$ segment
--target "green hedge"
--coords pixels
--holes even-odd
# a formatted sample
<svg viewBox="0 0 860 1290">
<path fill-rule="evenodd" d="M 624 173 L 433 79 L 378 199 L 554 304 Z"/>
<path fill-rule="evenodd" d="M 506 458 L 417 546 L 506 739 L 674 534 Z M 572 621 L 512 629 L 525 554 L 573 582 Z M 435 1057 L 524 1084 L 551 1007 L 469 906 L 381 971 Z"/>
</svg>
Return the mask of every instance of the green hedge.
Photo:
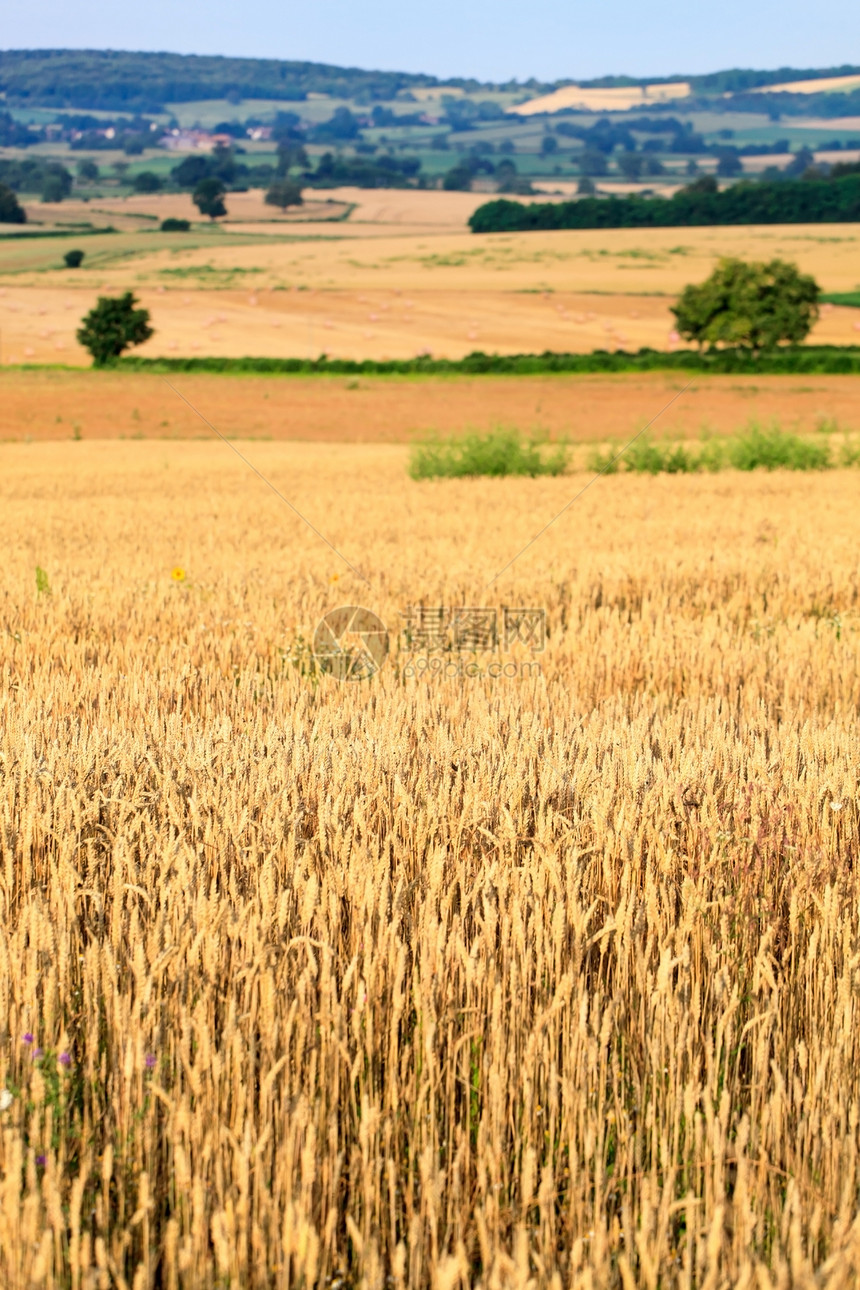
<svg viewBox="0 0 860 1290">
<path fill-rule="evenodd" d="M 479 207 L 468 220 L 471 230 L 478 233 L 571 229 L 781 224 L 860 221 L 860 173 L 834 179 L 806 180 L 784 180 L 770 183 L 741 181 L 722 191 L 694 184 L 667 198 L 637 195 L 582 198 L 574 201 L 525 204 L 498 198 Z"/>
<path fill-rule="evenodd" d="M 642 348 L 638 353 L 598 351 L 587 353 L 554 353 L 511 355 L 473 353 L 460 360 L 423 358 L 381 361 L 357 361 L 322 357 L 318 360 L 262 357 L 229 358 L 213 357 L 166 358 L 124 357 L 114 367 L 125 371 L 230 373 L 237 374 L 378 376 L 399 375 L 526 375 L 560 373 L 588 374 L 660 371 L 724 374 L 860 374 L 860 346 L 806 346 L 782 348 L 755 356 L 749 350 L 729 349 L 701 353 L 693 350 L 663 351 Z"/>
</svg>

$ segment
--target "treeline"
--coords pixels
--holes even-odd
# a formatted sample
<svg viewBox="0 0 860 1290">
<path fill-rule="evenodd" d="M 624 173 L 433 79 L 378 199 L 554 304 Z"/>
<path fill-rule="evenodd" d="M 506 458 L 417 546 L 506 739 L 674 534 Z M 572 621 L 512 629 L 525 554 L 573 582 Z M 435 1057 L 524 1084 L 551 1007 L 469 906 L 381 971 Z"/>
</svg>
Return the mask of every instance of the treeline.
<svg viewBox="0 0 860 1290">
<path fill-rule="evenodd" d="M 112 110 L 160 111 L 164 104 L 211 99 L 266 99 L 301 101 L 310 93 L 325 93 L 335 97 L 369 102 L 392 99 L 400 92 L 439 84 L 436 77 L 404 73 L 367 71 L 308 62 L 155 53 L 95 50 L 0 50 L 0 89 L 10 107 L 31 105 Z M 447 82 L 465 89 L 479 88 L 479 82 Z"/>
<path fill-rule="evenodd" d="M 737 93 L 756 88 L 796 81 L 822 79 L 860 74 L 860 67 L 853 65 L 844 65 L 839 67 L 824 69 L 798 69 L 786 67 L 768 71 L 749 69 L 734 69 L 682 78 L 689 81 L 694 92 L 713 94 Z"/>
<path fill-rule="evenodd" d="M 817 177 L 766 183 L 740 182 L 720 192 L 713 177 L 702 178 L 668 198 L 635 195 L 584 198 L 574 201 L 523 204 L 500 198 L 480 206 L 468 221 L 474 233 L 569 229 L 845 222 L 860 221 L 860 173 L 851 173 L 831 178 Z"/>
<path fill-rule="evenodd" d="M 437 359 L 430 357 L 386 361 L 337 359 L 322 356 L 318 359 L 251 357 L 146 358 L 134 356 L 121 359 L 118 365 L 125 370 L 172 372 L 252 373 L 292 375 L 406 376 L 413 375 L 483 375 L 583 374 L 661 371 L 724 374 L 860 374 L 860 347 L 807 346 L 778 348 L 755 355 L 750 349 L 738 348 L 705 351 L 683 350 L 671 352 L 643 349 L 637 353 L 598 351 L 587 353 L 553 353 L 513 355 L 473 353 L 459 360 Z"/>
<path fill-rule="evenodd" d="M 54 202 L 63 200 L 71 191 L 73 184 L 73 176 L 61 163 L 39 158 L 28 158 L 21 159 L 0 160 L 0 183 L 13 192 L 41 194 L 42 200 Z"/>
</svg>

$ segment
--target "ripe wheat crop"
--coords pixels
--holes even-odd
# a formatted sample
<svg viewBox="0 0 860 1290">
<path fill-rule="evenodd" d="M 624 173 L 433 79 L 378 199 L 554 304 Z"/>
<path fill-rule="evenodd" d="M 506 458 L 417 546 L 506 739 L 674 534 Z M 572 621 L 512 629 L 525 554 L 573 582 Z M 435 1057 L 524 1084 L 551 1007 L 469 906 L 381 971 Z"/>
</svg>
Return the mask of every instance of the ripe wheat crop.
<svg viewBox="0 0 860 1290">
<path fill-rule="evenodd" d="M 860 1277 L 860 948 L 857 521 L 855 473 L 604 478 L 493 585 L 486 584 L 586 478 L 407 481 L 405 449 L 253 444 L 253 459 L 369 580 L 364 585 L 220 444 L 67 444 L 3 446 L 0 603 L 0 1283 L 5 1287 L 276 1290 L 298 1287 L 579 1287 L 854 1287 Z M 396 637 L 400 612 L 414 605 L 540 605 L 547 613 L 548 646 L 528 679 L 406 680 Z M 392 655 L 372 681 L 340 684 L 317 670 L 306 645 L 321 614 L 339 603 L 368 604 L 392 629 Z"/>
</svg>

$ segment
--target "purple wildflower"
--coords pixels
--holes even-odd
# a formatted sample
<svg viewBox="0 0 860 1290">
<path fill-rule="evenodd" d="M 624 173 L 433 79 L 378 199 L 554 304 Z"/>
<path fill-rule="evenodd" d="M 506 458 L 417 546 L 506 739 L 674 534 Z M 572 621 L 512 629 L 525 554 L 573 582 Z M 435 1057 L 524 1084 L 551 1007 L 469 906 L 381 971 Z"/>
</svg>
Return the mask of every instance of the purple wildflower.
<svg viewBox="0 0 860 1290">
<path fill-rule="evenodd" d="M 36 1164 L 40 1166 L 46 1166 L 46 1157 L 44 1154 L 36 1156 Z"/>
<path fill-rule="evenodd" d="M 43 1048 L 38 1047 L 33 1050 L 32 1055 L 33 1060 L 40 1059 L 43 1055 Z"/>
<path fill-rule="evenodd" d="M 23 1035 L 22 1040 L 25 1044 L 32 1044 L 34 1037 L 32 1033 L 28 1032 Z"/>
<path fill-rule="evenodd" d="M 145 1057 L 145 1065 L 147 1069 L 152 1069 L 156 1064 L 156 1058 L 154 1054 L 148 1053 Z"/>
<path fill-rule="evenodd" d="M 69 1053 L 64 1051 L 59 1056 L 58 1060 L 60 1064 L 64 1067 L 68 1067 L 71 1063 L 71 1057 Z"/>
</svg>

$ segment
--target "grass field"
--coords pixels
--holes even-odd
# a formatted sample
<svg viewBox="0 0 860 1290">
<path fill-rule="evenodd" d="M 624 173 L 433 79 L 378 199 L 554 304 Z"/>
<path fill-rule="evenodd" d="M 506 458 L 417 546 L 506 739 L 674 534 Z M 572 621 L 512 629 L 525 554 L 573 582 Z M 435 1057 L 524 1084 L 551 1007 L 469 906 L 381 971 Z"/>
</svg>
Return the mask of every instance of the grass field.
<svg viewBox="0 0 860 1290">
<path fill-rule="evenodd" d="M 588 479 L 410 482 L 403 445 L 253 444 L 252 460 L 359 572 L 355 573 L 221 443 L 82 443 L 0 445 L 3 581 L 0 645 L 0 1016 L 0 1283 L 22 1287 L 425 1287 L 853 1287 L 860 1276 L 858 1121 L 858 630 L 856 474 L 601 479 L 500 577 L 495 577 Z M 448 668 L 417 668 L 421 640 L 401 634 L 413 605 L 527 607 L 546 611 L 545 652 L 523 639 L 494 654 L 445 654 Z M 350 602 L 373 609 L 391 631 L 391 655 L 374 680 L 343 684 L 320 672 L 307 646 L 323 613 Z"/>
</svg>

